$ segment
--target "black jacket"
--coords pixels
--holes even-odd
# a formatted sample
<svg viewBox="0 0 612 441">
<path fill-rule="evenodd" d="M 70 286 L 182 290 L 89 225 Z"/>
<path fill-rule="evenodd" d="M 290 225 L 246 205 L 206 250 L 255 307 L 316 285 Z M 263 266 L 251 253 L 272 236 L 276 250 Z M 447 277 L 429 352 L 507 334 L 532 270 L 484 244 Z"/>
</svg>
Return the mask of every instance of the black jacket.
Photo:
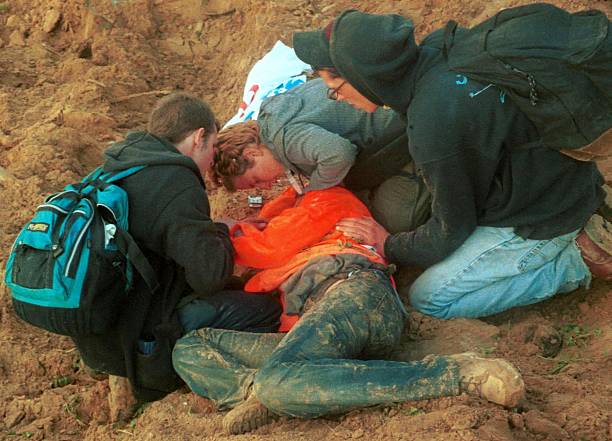
<svg viewBox="0 0 612 441">
<path fill-rule="evenodd" d="M 190 158 L 178 152 L 172 144 L 145 132 L 133 132 L 123 141 L 113 145 L 105 153 L 104 171 L 116 171 L 139 165 L 147 165 L 143 170 L 120 181 L 119 185 L 129 194 L 129 231 L 143 251 L 158 275 L 163 290 L 170 288 L 164 284 L 184 282 L 175 278 L 184 278 L 191 289 L 202 296 L 222 289 L 233 270 L 233 252 L 226 224 L 212 222 L 210 215 L 210 208 L 204 182 L 196 165 Z M 135 289 L 147 289 L 142 279 L 136 278 Z"/>
<path fill-rule="evenodd" d="M 390 235 L 385 244 L 385 254 L 392 262 L 429 266 L 442 260 L 460 246 L 477 226 L 512 227 L 523 238 L 549 239 L 581 228 L 603 202 L 602 177 L 594 163 L 577 161 L 545 146 L 532 123 L 499 89 L 470 80 L 450 70 L 440 50 L 426 46 L 417 47 L 414 41 L 411 22 L 399 16 L 374 15 L 351 11 L 344 13 L 336 20 L 331 34 L 330 55 L 340 73 L 364 95 L 374 102 L 388 105 L 408 119 L 409 150 L 432 195 L 432 216 L 427 223 L 413 231 Z"/>
</svg>

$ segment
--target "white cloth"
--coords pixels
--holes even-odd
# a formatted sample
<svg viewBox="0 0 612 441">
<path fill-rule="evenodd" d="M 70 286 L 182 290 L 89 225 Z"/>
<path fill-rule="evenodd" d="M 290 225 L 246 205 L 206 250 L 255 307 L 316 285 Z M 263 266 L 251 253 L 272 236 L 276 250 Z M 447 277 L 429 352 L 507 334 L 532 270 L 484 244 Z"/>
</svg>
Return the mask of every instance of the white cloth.
<svg viewBox="0 0 612 441">
<path fill-rule="evenodd" d="M 310 65 L 304 63 L 298 58 L 293 49 L 277 41 L 273 48 L 262 58 L 256 62 L 248 75 L 244 90 L 242 102 L 237 113 L 225 124 L 224 128 L 237 123 L 257 118 L 262 101 L 266 98 L 277 95 L 305 82 L 307 77 L 303 73 L 311 69 Z"/>
</svg>

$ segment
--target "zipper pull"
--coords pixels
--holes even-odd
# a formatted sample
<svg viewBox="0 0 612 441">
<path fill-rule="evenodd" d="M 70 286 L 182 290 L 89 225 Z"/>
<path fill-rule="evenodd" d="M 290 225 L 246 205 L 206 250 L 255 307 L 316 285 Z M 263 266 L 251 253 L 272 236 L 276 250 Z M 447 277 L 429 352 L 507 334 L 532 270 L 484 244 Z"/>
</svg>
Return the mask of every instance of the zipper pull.
<svg viewBox="0 0 612 441">
<path fill-rule="evenodd" d="M 58 244 L 55 244 L 51 247 L 53 258 L 57 259 L 56 258 L 58 257 L 63 253 L 64 249 Z"/>
</svg>

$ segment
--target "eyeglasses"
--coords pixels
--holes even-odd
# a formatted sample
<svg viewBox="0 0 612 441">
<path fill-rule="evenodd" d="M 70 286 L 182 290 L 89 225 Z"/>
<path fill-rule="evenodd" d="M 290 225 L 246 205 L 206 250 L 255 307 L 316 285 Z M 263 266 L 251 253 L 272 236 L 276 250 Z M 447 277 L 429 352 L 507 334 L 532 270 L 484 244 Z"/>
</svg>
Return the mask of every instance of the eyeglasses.
<svg viewBox="0 0 612 441">
<path fill-rule="evenodd" d="M 327 93 L 327 98 L 331 100 L 337 100 L 338 98 L 338 94 L 340 90 L 347 82 L 347 80 L 344 80 L 338 87 L 334 88 L 328 88 Z"/>
</svg>

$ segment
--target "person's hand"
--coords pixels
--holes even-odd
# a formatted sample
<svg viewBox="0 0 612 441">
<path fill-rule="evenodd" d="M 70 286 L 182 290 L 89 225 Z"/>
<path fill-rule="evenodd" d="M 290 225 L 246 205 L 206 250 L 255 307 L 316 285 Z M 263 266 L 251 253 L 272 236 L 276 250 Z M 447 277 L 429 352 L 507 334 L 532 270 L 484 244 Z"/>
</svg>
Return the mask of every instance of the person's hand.
<svg viewBox="0 0 612 441">
<path fill-rule="evenodd" d="M 235 219 L 225 218 L 219 218 L 214 221 L 216 222 L 223 223 L 227 225 L 227 227 L 231 230 L 239 221 L 233 220 Z"/>
<path fill-rule="evenodd" d="M 339 221 L 336 225 L 336 230 L 341 231 L 341 232 L 357 241 L 369 245 L 374 246 L 379 254 L 384 257 L 384 245 L 389 233 L 379 224 L 373 219 L 369 217 L 360 217 L 358 218 L 345 218 Z"/>
<path fill-rule="evenodd" d="M 248 217 L 240 221 L 242 223 L 247 223 L 253 226 L 259 230 L 264 230 L 268 223 L 268 220 L 263 218 L 253 217 Z"/>
</svg>

